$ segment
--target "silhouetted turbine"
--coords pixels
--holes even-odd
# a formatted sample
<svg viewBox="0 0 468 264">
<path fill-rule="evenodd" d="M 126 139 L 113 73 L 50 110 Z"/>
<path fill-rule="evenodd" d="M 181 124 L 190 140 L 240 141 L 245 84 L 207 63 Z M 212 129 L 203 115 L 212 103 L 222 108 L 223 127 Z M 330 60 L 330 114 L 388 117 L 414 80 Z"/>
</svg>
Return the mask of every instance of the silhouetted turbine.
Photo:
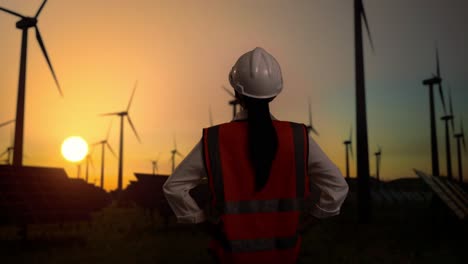
<svg viewBox="0 0 468 264">
<path fill-rule="evenodd" d="M 120 141 L 119 156 L 118 177 L 118 187 L 117 189 L 119 192 L 122 191 L 123 179 L 123 143 L 124 121 L 124 117 L 127 117 L 127 119 L 136 137 L 141 144 L 141 141 L 135 128 L 131 120 L 128 112 L 130 108 L 135 91 L 137 86 L 137 82 L 136 81 L 133 91 L 128 105 L 126 110 L 121 112 L 118 112 L 102 114 L 103 116 L 110 115 L 115 115 L 120 116 Z"/>
<path fill-rule="evenodd" d="M 48 0 L 44 0 L 34 17 L 27 17 L 10 10 L 0 7 L 0 10 L 20 18 L 22 19 L 16 23 L 16 27 L 22 31 L 20 66 L 17 103 L 16 122 L 14 142 L 13 163 L 14 166 L 22 166 L 22 165 L 24 130 L 24 116 L 25 98 L 26 76 L 27 47 L 28 39 L 28 29 L 34 27 L 36 32 L 36 38 L 50 69 L 61 96 L 63 96 L 58 80 L 54 71 L 37 25 L 38 20 L 37 19 L 47 1 Z"/>
<path fill-rule="evenodd" d="M 92 155 L 92 151 L 91 153 L 88 153 L 86 157 L 86 169 L 85 176 L 85 180 L 88 184 L 89 168 L 90 163 L 93 169 L 94 171 L 94 166 L 93 161 L 91 155 Z"/>
<path fill-rule="evenodd" d="M 233 92 L 228 89 L 223 85 L 222 88 L 229 94 L 234 98 L 233 100 L 229 101 L 229 105 L 232 105 L 233 109 L 233 119 L 237 113 L 237 105 L 241 104 L 240 103 L 239 100 L 238 100 Z"/>
<path fill-rule="evenodd" d="M 106 137 L 105 139 L 100 141 L 93 144 L 93 146 L 100 144 L 101 146 L 101 169 L 100 188 L 103 189 L 104 189 L 104 173 L 105 151 L 105 147 L 108 146 L 106 147 L 110 150 L 114 157 L 117 157 L 114 151 L 108 142 L 108 139 L 109 137 L 112 124 L 110 122 Z"/>
<path fill-rule="evenodd" d="M 11 165 L 11 158 L 13 150 L 13 147 L 11 146 L 9 147 L 7 147 L 5 151 L 0 154 L 0 158 L 4 156 L 5 155 L 7 155 L 6 159 L 2 161 L 9 165 Z"/>
<path fill-rule="evenodd" d="M 312 132 L 318 136 L 319 136 L 319 134 L 315 128 L 313 127 L 312 120 L 311 108 L 310 97 L 308 99 L 308 118 L 309 124 L 306 126 L 307 128 L 308 133 Z"/>
<path fill-rule="evenodd" d="M 349 151 L 351 154 L 352 159 L 353 157 L 352 139 L 352 128 L 351 126 L 350 132 L 349 139 L 344 141 L 343 143 L 345 146 L 345 152 L 346 170 L 346 175 L 345 173 L 346 179 L 348 179 L 350 178 L 349 167 Z"/>
<path fill-rule="evenodd" d="M 13 150 L 14 150 L 13 146 L 14 142 L 11 142 L 10 146 L 6 148 L 6 150 L 0 154 L 0 158 L 6 154 L 7 156 L 8 157 L 4 160 L 2 161 L 9 165 L 11 165 L 12 164 L 11 159 Z M 0 124 L 0 128 L 8 125 L 14 122 L 16 120 L 12 119 L 14 120 L 11 120 L 4 122 Z M 11 137 L 11 141 L 13 141 L 14 138 L 12 133 Z"/>
<path fill-rule="evenodd" d="M 442 86 L 441 84 L 442 80 L 440 74 L 439 56 L 437 46 L 436 48 L 436 67 L 437 75 L 433 75 L 433 77 L 423 81 L 423 85 L 427 85 L 429 88 L 429 95 L 430 117 L 431 144 L 432 176 L 439 176 L 440 174 L 438 154 L 437 134 L 435 118 L 434 93 L 433 89 L 434 85 L 439 85 L 439 91 L 444 111 L 444 115 L 446 112 L 445 105 Z"/>
<path fill-rule="evenodd" d="M 446 153 L 447 175 L 448 178 L 451 179 L 453 178 L 452 173 L 451 155 L 450 132 L 450 131 L 448 123 L 450 120 L 451 122 L 452 131 L 454 131 L 454 119 L 452 102 L 450 90 L 449 88 L 449 103 L 450 113 L 445 115 L 441 117 L 441 120 L 445 121 L 445 125 Z"/>
<path fill-rule="evenodd" d="M 174 149 L 172 150 L 171 151 L 172 170 L 172 174 L 174 172 L 175 168 L 175 155 L 177 155 L 181 157 L 183 157 L 183 156 L 177 149 L 175 135 L 174 138 Z"/>
<path fill-rule="evenodd" d="M 464 132 L 462 119 L 460 117 L 460 133 L 455 134 L 454 136 L 456 139 L 457 143 L 457 147 L 458 165 L 459 179 L 460 183 L 463 183 L 463 178 L 462 161 L 462 157 L 460 147 L 460 141 L 461 141 L 463 145 L 464 152 L 466 155 L 466 146 Z"/>
<path fill-rule="evenodd" d="M 381 158 L 382 150 L 380 146 L 378 146 L 378 151 L 373 154 L 376 156 L 376 178 L 379 182 L 380 180 L 380 170 Z"/>
<path fill-rule="evenodd" d="M 155 160 L 150 161 L 152 162 L 152 171 L 153 175 L 156 175 L 156 171 L 158 171 L 158 163 L 160 156 L 160 154 L 158 154 L 158 158 Z"/>
<path fill-rule="evenodd" d="M 364 21 L 372 49 L 374 51 L 372 39 L 369 28 L 365 11 L 363 5 L 362 0 L 354 0 L 354 19 L 355 41 L 355 63 L 356 85 L 356 119 L 357 133 L 357 167 L 358 189 L 358 214 L 359 222 L 364 223 L 370 222 L 371 214 L 371 201 L 369 181 L 369 162 L 368 143 L 367 122 L 366 105 L 365 88 L 364 65 L 362 31 L 362 19 Z"/>
</svg>

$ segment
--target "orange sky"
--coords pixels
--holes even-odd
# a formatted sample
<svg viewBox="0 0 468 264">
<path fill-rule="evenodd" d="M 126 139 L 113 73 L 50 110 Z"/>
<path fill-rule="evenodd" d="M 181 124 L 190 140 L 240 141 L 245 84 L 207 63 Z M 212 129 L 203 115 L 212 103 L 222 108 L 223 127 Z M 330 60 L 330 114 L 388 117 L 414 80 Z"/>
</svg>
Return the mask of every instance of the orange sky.
<svg viewBox="0 0 468 264">
<path fill-rule="evenodd" d="M 342 143 L 355 119 L 354 108 L 354 81 L 352 1 L 199 1 L 156 1 L 144 0 L 94 1 L 90 0 L 70 1 L 49 0 L 39 19 L 39 26 L 48 52 L 64 92 L 64 98 L 60 97 L 35 38 L 33 30 L 29 33 L 25 123 L 24 165 L 65 167 L 70 177 L 76 177 L 76 165 L 68 163 L 60 154 L 60 145 L 67 136 L 80 135 L 90 143 L 104 139 L 109 123 L 113 121 L 110 144 L 118 152 L 118 117 L 102 117 L 98 114 L 125 110 L 135 81 L 139 82 L 130 113 L 143 143 L 139 144 L 126 122 L 125 129 L 124 184 L 134 179 L 133 172 L 151 172 L 151 161 L 161 153 L 159 165 L 160 173 L 169 173 L 172 138 L 175 133 L 180 153 L 187 154 L 201 136 L 201 128 L 208 126 L 208 106 L 212 107 L 214 123 L 230 121 L 231 109 L 227 104 L 229 97 L 219 86 L 228 84 L 227 75 L 232 65 L 241 54 L 260 45 L 274 55 L 282 66 L 285 84 L 283 92 L 271 105 L 272 112 L 278 119 L 307 122 L 307 96 L 311 96 L 314 124 L 321 135 L 315 139 L 335 163 L 344 171 L 344 147 Z M 434 41 L 438 40 L 443 72 L 452 87 L 456 114 L 462 112 L 468 127 L 466 100 L 468 93 L 463 85 L 467 83 L 468 39 L 465 33 L 467 4 L 463 1 L 428 1 L 364 1 L 376 49 L 373 56 L 365 40 L 370 153 L 375 152 L 379 143 L 383 149 L 381 178 L 388 179 L 414 175 L 412 168 L 430 171 L 427 92 L 420 82 L 435 72 Z M 14 26 L 18 18 L 0 12 L 0 55 L 2 62 L 0 73 L 0 123 L 15 118 L 21 33 Z M 1 6 L 31 17 L 41 4 L 41 0 L 0 0 Z M 117 159 L 107 154 L 106 165 L 106 189 L 116 188 Z M 438 127 L 441 172 L 445 174 L 444 130 L 440 121 Z M 11 143 L 11 127 L 0 128 L 0 153 Z M 100 147 L 93 152 L 94 167 L 90 180 L 99 182 L 100 152 Z M 375 159 L 372 154 L 370 161 L 373 175 Z M 353 159 L 350 172 L 354 175 L 355 168 Z M 454 157 L 453 166 L 457 176 L 456 162 Z"/>
</svg>

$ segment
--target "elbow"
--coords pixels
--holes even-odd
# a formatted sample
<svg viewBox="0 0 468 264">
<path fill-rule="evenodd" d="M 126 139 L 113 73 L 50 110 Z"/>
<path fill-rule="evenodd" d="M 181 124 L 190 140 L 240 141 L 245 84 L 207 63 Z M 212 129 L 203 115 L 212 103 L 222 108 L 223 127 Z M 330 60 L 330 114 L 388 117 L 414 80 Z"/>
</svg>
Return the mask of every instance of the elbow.
<svg viewBox="0 0 468 264">
<path fill-rule="evenodd" d="M 171 185 L 169 180 L 167 180 L 164 184 L 162 188 L 163 193 L 167 200 L 173 193 L 173 192 L 171 188 Z"/>
</svg>

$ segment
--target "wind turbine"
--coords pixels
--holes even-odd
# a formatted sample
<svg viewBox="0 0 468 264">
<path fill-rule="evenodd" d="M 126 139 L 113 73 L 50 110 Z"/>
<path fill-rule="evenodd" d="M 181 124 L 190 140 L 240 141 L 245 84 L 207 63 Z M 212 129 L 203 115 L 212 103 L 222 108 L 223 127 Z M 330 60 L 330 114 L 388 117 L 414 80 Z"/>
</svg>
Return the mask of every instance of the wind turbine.
<svg viewBox="0 0 468 264">
<path fill-rule="evenodd" d="M 310 97 L 308 99 L 308 118 L 309 124 L 306 126 L 307 128 L 308 133 L 312 132 L 316 135 L 319 136 L 319 135 L 316 129 L 313 127 L 312 122 L 311 108 Z"/>
<path fill-rule="evenodd" d="M 125 111 L 110 113 L 102 114 L 102 116 L 106 116 L 113 115 L 120 116 L 120 141 L 119 156 L 118 177 L 118 187 L 117 189 L 119 192 L 122 191 L 123 175 L 122 176 L 123 166 L 123 143 L 124 121 L 124 117 L 127 117 L 127 119 L 136 137 L 141 144 L 141 141 L 139 136 L 133 124 L 129 115 L 129 111 L 135 91 L 137 86 L 137 82 L 136 82 L 129 102 L 127 107 Z"/>
<path fill-rule="evenodd" d="M 427 85 L 429 88 L 429 96 L 430 114 L 431 148 L 432 172 L 432 176 L 438 176 L 440 175 L 438 154 L 437 133 L 435 119 L 434 94 L 433 88 L 435 84 L 439 86 L 439 91 L 444 111 L 444 115 L 446 113 L 445 104 L 441 82 L 439 61 L 438 50 L 436 46 L 436 59 L 437 75 L 433 75 L 433 77 L 425 80 L 423 80 L 423 85 Z"/>
<path fill-rule="evenodd" d="M 38 21 L 38 17 L 46 4 L 47 0 L 44 0 L 34 17 L 27 17 L 13 11 L 0 7 L 0 10 L 15 16 L 22 18 L 16 24 L 16 28 L 22 30 L 22 40 L 21 49 L 20 66 L 18 90 L 15 131 L 14 143 L 13 162 L 13 166 L 22 166 L 22 165 L 24 130 L 24 117 L 25 99 L 26 77 L 26 70 L 28 35 L 28 29 L 34 27 L 36 34 L 36 38 L 50 69 L 61 96 L 63 96 L 63 94 L 57 78 L 51 63 L 41 36 L 39 29 L 37 25 Z"/>
<path fill-rule="evenodd" d="M 91 167 L 93 168 L 94 171 L 94 166 L 92 158 L 92 156 L 91 156 L 94 149 L 94 147 L 91 152 L 87 154 L 86 159 L 86 163 L 85 180 L 87 184 L 88 182 L 89 170 L 89 166 L 91 163 Z"/>
<path fill-rule="evenodd" d="M 11 163 L 11 152 L 13 151 L 13 147 L 9 146 L 10 147 L 7 147 L 5 151 L 1 153 L 0 152 L 0 157 L 3 157 L 6 153 L 7 157 L 4 161 L 3 159 L 2 162 L 6 162 L 6 164 L 10 165 Z"/>
<path fill-rule="evenodd" d="M 378 151 L 373 154 L 376 156 L 376 177 L 379 182 L 380 180 L 380 170 L 381 158 L 382 150 L 380 146 L 378 146 Z"/>
<path fill-rule="evenodd" d="M 222 88 L 229 94 L 233 97 L 233 100 L 230 100 L 229 103 L 233 108 L 233 119 L 237 113 L 237 105 L 241 104 L 240 103 L 239 100 L 238 100 L 233 92 L 228 89 L 223 85 Z"/>
<path fill-rule="evenodd" d="M 346 179 L 349 179 L 350 175 L 349 170 L 349 151 L 351 154 L 352 159 L 353 157 L 352 139 L 352 128 L 351 126 L 349 139 L 344 141 L 343 144 L 345 145 L 345 149 L 346 167 Z"/>
<path fill-rule="evenodd" d="M 358 218 L 361 223 L 366 223 L 370 222 L 371 214 L 371 201 L 369 179 L 369 162 L 367 124 L 366 105 L 365 88 L 364 65 L 363 47 L 362 26 L 362 19 L 364 21 L 372 50 L 374 51 L 372 39 L 369 28 L 365 11 L 363 5 L 362 0 L 354 0 L 354 20 L 355 42 L 355 65 L 356 87 L 356 119 L 357 133 L 357 167 L 358 189 Z"/>
<path fill-rule="evenodd" d="M 109 137 L 112 124 L 111 122 L 110 124 L 107 133 L 106 137 L 105 139 L 100 141 L 93 144 L 93 146 L 100 144 L 101 146 L 101 169 L 100 188 L 103 189 L 104 189 L 104 170 L 105 152 L 105 147 L 108 146 L 106 147 L 110 150 L 114 157 L 117 157 L 114 151 L 108 142 L 108 139 Z"/>
<path fill-rule="evenodd" d="M 460 119 L 460 133 L 455 134 L 454 136 L 456 139 L 457 143 L 457 147 L 458 165 L 459 179 L 460 183 L 463 183 L 463 178 L 462 161 L 462 157 L 460 147 L 460 141 L 461 141 L 463 145 L 464 152 L 466 155 L 466 146 L 462 119 Z"/>
<path fill-rule="evenodd" d="M 6 153 L 7 157 L 4 161 L 9 165 L 11 164 L 11 159 L 13 148 L 13 142 L 12 142 L 10 146 L 6 148 L 6 150 L 0 154 L 0 157 L 4 156 Z M 16 120 L 12 119 L 14 120 L 11 120 L 4 122 L 0 124 L 0 127 L 7 126 L 9 124 L 14 122 Z M 13 136 L 12 134 L 11 139 L 13 141 Z"/>
<path fill-rule="evenodd" d="M 441 117 L 441 120 L 445 121 L 445 130 L 446 136 L 445 134 L 446 144 L 446 155 L 447 171 L 447 175 L 448 179 L 452 179 L 453 178 L 452 173 L 451 154 L 450 133 L 448 122 L 451 121 L 450 123 L 452 128 L 452 131 L 454 131 L 454 119 L 452 102 L 450 89 L 450 87 L 448 91 L 449 93 L 449 109 L 450 113 L 445 115 Z"/>
<path fill-rule="evenodd" d="M 160 152 L 158 155 L 158 158 L 154 160 L 151 160 L 152 164 L 152 169 L 153 175 L 156 175 L 156 171 L 158 171 L 158 163 L 160 156 Z"/>
<path fill-rule="evenodd" d="M 174 149 L 172 150 L 171 151 L 172 170 L 172 174 L 174 172 L 175 168 L 175 155 L 177 155 L 181 157 L 183 157 L 183 156 L 177 149 L 175 135 L 174 138 Z"/>
</svg>

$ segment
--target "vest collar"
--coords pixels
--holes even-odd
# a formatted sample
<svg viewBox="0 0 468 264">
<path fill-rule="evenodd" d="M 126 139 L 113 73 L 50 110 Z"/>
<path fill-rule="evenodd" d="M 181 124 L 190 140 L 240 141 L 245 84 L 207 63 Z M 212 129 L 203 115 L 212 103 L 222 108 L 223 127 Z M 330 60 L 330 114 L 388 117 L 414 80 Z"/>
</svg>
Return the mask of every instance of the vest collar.
<svg viewBox="0 0 468 264">
<path fill-rule="evenodd" d="M 248 110 L 246 109 L 241 108 L 241 109 L 236 115 L 233 119 L 233 121 L 237 121 L 246 120 L 248 117 Z M 273 116 L 270 112 L 271 119 L 274 120 L 278 120 Z"/>
</svg>

